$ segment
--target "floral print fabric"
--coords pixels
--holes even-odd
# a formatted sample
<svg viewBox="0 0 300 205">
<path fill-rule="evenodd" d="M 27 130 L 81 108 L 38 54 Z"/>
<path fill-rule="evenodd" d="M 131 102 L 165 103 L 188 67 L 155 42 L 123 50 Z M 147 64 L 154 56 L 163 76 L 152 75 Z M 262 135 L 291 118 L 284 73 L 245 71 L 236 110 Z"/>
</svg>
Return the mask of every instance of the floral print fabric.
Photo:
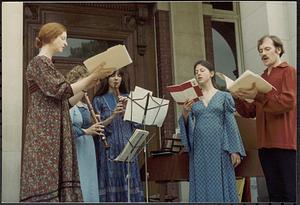
<svg viewBox="0 0 300 205">
<path fill-rule="evenodd" d="M 27 68 L 26 77 L 30 92 L 25 137 L 23 143 L 20 200 L 21 202 L 36 201 L 58 202 L 59 201 L 82 201 L 75 147 L 70 118 L 68 98 L 74 95 L 70 85 L 66 81 L 63 75 L 54 68 L 54 65 L 50 59 L 44 56 L 36 56 L 30 62 Z"/>
</svg>

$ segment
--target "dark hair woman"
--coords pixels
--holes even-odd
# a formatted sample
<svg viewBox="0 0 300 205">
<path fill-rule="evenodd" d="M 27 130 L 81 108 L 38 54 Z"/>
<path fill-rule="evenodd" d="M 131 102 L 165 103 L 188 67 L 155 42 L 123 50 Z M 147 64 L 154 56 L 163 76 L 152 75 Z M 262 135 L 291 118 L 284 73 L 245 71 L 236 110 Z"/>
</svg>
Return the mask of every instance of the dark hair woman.
<svg viewBox="0 0 300 205">
<path fill-rule="evenodd" d="M 213 202 L 217 203 L 226 202 L 239 202 L 236 190 L 235 174 L 234 169 L 241 161 L 241 156 L 245 156 L 245 153 L 239 130 L 236 123 L 234 115 L 235 108 L 233 99 L 229 93 L 218 90 L 214 87 L 213 79 L 215 74 L 214 70 L 210 63 L 204 60 L 201 60 L 195 63 L 194 70 L 195 77 L 202 90 L 203 95 L 201 100 L 195 103 L 191 100 L 187 100 L 182 107 L 182 115 L 179 119 L 180 135 L 183 143 L 186 147 L 189 153 L 189 198 L 190 202 Z"/>
<path fill-rule="evenodd" d="M 103 80 L 100 88 L 93 100 L 93 104 L 95 111 L 99 113 L 101 117 L 103 125 L 105 125 L 105 134 L 111 147 L 106 154 L 105 149 L 101 143 L 97 144 L 98 150 L 98 171 L 100 202 L 128 202 L 127 181 L 125 177 L 127 174 L 127 164 L 125 163 L 116 162 L 109 160 L 117 157 L 123 149 L 137 126 L 139 125 L 129 122 L 123 120 L 124 104 L 124 100 L 126 100 L 127 91 L 124 73 L 118 70 L 110 76 Z M 144 201 L 143 187 L 141 182 L 138 161 L 137 157 L 130 163 L 131 177 L 131 187 L 130 202 L 137 202 Z"/>
</svg>

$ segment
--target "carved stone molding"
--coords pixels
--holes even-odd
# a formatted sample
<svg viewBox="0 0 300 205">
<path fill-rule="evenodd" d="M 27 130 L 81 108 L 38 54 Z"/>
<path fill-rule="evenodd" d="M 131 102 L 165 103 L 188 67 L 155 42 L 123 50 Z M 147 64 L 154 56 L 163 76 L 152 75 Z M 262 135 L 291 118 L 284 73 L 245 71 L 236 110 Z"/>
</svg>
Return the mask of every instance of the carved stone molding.
<svg viewBox="0 0 300 205">
<path fill-rule="evenodd" d="M 33 21 L 37 21 L 38 19 L 38 10 L 39 12 L 38 6 L 34 5 L 25 5 L 24 8 L 24 15 L 26 19 L 26 20 Z"/>
<path fill-rule="evenodd" d="M 114 9 L 125 11 L 134 11 L 136 10 L 136 6 L 135 4 L 127 3 L 78 3 L 79 5 L 84 6 L 94 7 L 101 8 L 109 9 L 113 9 L 116 10 Z"/>
<path fill-rule="evenodd" d="M 145 54 L 147 46 L 146 45 L 146 34 L 144 26 L 146 22 L 148 19 L 149 14 L 148 9 L 145 5 L 138 5 L 137 16 L 137 33 L 138 41 L 137 46 L 139 55 L 143 56 Z"/>
<path fill-rule="evenodd" d="M 126 15 L 122 16 L 122 23 L 123 29 L 128 30 L 126 29 L 131 30 L 135 30 L 137 25 L 136 19 L 135 16 L 131 15 Z"/>
</svg>

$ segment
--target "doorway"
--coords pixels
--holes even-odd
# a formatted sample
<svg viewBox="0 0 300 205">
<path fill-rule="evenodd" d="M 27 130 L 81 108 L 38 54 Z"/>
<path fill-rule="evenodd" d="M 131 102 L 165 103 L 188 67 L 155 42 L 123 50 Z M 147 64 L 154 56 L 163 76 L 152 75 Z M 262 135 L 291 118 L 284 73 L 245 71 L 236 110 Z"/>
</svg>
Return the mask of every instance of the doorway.
<svg viewBox="0 0 300 205">
<path fill-rule="evenodd" d="M 55 68 L 65 75 L 76 65 L 80 64 L 88 58 L 103 51 L 112 46 L 119 44 L 125 45 L 132 59 L 133 63 L 123 68 L 126 74 L 124 78 L 128 78 L 128 85 L 129 90 L 133 90 L 136 85 L 152 91 L 154 96 L 157 96 L 158 85 L 157 80 L 155 41 L 154 13 L 155 3 L 24 3 L 24 40 L 23 73 L 25 74 L 27 65 L 32 58 L 38 54 L 39 50 L 34 47 L 35 38 L 41 26 L 46 23 L 51 22 L 58 22 L 66 26 L 68 37 L 68 48 L 63 52 L 53 57 Z M 25 132 L 27 111 L 28 105 L 28 97 L 27 82 L 23 74 L 23 118 L 22 135 L 24 138 Z M 159 148 L 159 129 L 156 127 L 145 127 L 151 134 L 155 134 L 156 137 L 149 142 L 148 150 L 154 150 Z M 143 152 L 140 156 L 140 166 L 144 164 Z M 91 100 L 97 89 L 88 94 Z M 150 191 L 149 195 L 156 190 L 150 187 Z"/>
</svg>

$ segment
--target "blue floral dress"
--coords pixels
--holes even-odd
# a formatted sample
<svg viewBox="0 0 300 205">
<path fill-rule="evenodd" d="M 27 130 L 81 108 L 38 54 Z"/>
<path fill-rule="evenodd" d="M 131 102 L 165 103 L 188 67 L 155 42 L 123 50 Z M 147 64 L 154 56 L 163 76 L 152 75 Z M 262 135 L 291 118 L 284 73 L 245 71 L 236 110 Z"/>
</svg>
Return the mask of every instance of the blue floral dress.
<svg viewBox="0 0 300 205">
<path fill-rule="evenodd" d="M 105 134 L 111 148 L 106 152 L 104 147 L 101 141 L 98 141 L 96 148 L 98 152 L 98 164 L 97 162 L 98 170 L 99 189 L 100 201 L 102 202 L 128 202 L 127 181 L 126 177 L 127 175 L 127 163 L 117 162 L 110 160 L 117 157 L 121 152 L 127 143 L 135 128 L 135 124 L 124 121 L 121 115 L 117 115 L 110 124 L 105 127 Z M 130 201 L 135 202 L 144 201 L 143 187 L 141 182 L 138 161 L 138 157 L 135 157 L 131 164 L 130 170 L 131 174 Z M 101 121 L 106 119 L 113 114 L 112 113 L 115 108 L 117 103 L 114 95 L 109 92 L 101 96 L 96 96 L 93 101 L 95 112 L 100 113 Z"/>
<path fill-rule="evenodd" d="M 206 107 L 202 101 L 199 101 L 193 104 L 192 109 L 188 117 L 187 126 L 184 122 L 182 115 L 179 120 L 180 133 L 182 141 L 189 153 L 189 202 L 238 202 L 238 197 L 236 189 L 236 185 L 234 168 L 231 162 L 230 153 L 238 152 L 241 156 L 246 156 L 238 128 L 233 114 L 235 110 L 233 99 L 230 94 L 222 91 L 217 91 Z"/>
<path fill-rule="evenodd" d="M 70 110 L 70 114 L 72 122 L 75 140 L 79 171 L 80 181 L 83 197 L 83 202 L 99 202 L 98 182 L 97 177 L 97 170 L 96 159 L 95 146 L 93 138 L 91 135 L 86 135 L 82 129 L 87 129 L 92 125 L 91 120 L 90 113 L 86 104 L 81 107 L 77 106 L 78 105 L 73 106 Z"/>
</svg>

